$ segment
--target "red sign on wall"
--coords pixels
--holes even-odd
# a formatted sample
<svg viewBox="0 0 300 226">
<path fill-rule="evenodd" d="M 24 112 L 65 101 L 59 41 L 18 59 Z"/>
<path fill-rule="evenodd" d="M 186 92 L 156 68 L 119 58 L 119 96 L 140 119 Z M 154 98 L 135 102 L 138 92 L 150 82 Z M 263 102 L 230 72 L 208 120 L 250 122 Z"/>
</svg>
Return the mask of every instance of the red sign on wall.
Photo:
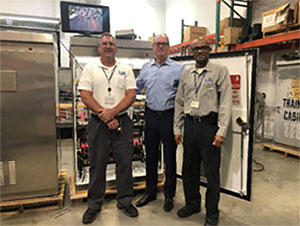
<svg viewBox="0 0 300 226">
<path fill-rule="evenodd" d="M 230 75 L 230 77 L 232 85 L 232 89 L 240 89 L 240 75 Z"/>
<path fill-rule="evenodd" d="M 241 86 L 240 83 L 241 85 L 240 79 L 241 81 L 241 76 L 239 75 L 230 75 L 231 82 L 232 86 L 232 104 L 237 105 L 241 104 L 240 103 L 240 90 Z"/>
</svg>

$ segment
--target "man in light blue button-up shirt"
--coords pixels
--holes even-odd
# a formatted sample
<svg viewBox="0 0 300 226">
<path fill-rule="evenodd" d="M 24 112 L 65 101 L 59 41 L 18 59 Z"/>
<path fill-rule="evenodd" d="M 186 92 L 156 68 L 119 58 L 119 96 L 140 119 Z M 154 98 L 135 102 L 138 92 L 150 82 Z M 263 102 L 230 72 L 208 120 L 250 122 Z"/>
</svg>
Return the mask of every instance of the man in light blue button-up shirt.
<svg viewBox="0 0 300 226">
<path fill-rule="evenodd" d="M 160 65 L 158 65 L 154 59 L 144 65 L 138 78 L 137 79 L 137 85 L 138 91 L 136 92 L 140 92 L 144 87 L 146 92 L 146 97 L 147 107 L 153 110 L 158 111 L 164 111 L 169 109 L 174 108 L 174 99 L 176 95 L 178 85 L 181 73 L 183 69 L 181 64 L 168 58 L 165 62 Z"/>
<path fill-rule="evenodd" d="M 163 150 L 165 166 L 165 176 L 164 193 L 165 199 L 164 206 L 164 210 L 168 212 L 173 209 L 173 197 L 175 196 L 176 186 L 176 153 L 177 145 L 174 138 L 173 126 L 174 110 L 174 103 L 179 81 L 184 68 L 181 64 L 173 60 L 169 59 L 168 55 L 169 47 L 169 38 L 164 34 L 160 34 L 155 37 L 152 47 L 156 57 L 148 63 L 144 64 L 136 81 L 138 93 L 145 89 L 146 95 L 145 130 L 146 160 L 146 193 L 136 204 L 137 208 L 143 206 L 156 199 L 157 183 L 157 168 L 159 153 L 159 145 L 161 141 L 163 144 Z"/>
</svg>

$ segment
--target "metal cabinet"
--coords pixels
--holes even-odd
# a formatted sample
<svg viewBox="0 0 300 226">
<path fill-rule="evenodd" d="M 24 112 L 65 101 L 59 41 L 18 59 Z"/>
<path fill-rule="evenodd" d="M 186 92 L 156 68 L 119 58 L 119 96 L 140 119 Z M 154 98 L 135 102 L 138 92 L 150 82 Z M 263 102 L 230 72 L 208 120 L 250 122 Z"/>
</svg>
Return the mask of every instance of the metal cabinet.
<svg viewBox="0 0 300 226">
<path fill-rule="evenodd" d="M 300 141 L 300 60 L 294 60 L 290 61 L 277 61 L 278 70 L 277 68 L 276 93 L 276 104 L 275 115 L 274 136 L 274 141 L 278 143 L 295 147 L 299 149 Z"/>
<path fill-rule="evenodd" d="M 53 48 L 53 36 L 49 34 L 17 32 L 1 30 L 1 39 L 0 46 L 1 58 L 0 71 L 0 96 L 1 116 L 0 120 L 1 124 L 1 149 L 0 172 L 1 200 L 2 200 L 58 194 L 57 170 L 56 134 L 55 107 L 55 60 Z"/>
</svg>

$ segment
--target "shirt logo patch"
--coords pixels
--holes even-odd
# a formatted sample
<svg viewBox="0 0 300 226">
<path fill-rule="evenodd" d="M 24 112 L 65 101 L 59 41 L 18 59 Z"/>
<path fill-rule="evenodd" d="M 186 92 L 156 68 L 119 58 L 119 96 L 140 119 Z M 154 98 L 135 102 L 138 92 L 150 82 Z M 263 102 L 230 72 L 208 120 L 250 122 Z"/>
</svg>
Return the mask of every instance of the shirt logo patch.
<svg viewBox="0 0 300 226">
<path fill-rule="evenodd" d="M 209 78 L 205 79 L 206 84 L 207 83 L 211 83 L 212 82 L 212 78 L 208 77 Z"/>
<path fill-rule="evenodd" d="M 212 78 L 209 77 L 205 79 L 205 83 L 204 83 L 207 88 L 208 86 L 208 88 L 212 86 Z"/>
<path fill-rule="evenodd" d="M 120 71 L 119 71 L 119 75 L 124 76 L 126 75 L 126 72 Z"/>
</svg>

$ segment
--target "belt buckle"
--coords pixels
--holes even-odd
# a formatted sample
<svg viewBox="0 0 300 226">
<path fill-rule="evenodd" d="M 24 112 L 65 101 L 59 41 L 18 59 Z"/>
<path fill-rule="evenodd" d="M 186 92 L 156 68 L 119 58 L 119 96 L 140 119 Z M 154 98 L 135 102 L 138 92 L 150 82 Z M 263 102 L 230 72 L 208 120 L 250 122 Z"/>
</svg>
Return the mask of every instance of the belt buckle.
<svg viewBox="0 0 300 226">
<path fill-rule="evenodd" d="M 201 118 L 199 117 L 194 117 L 194 122 L 197 123 L 201 123 Z"/>
</svg>

